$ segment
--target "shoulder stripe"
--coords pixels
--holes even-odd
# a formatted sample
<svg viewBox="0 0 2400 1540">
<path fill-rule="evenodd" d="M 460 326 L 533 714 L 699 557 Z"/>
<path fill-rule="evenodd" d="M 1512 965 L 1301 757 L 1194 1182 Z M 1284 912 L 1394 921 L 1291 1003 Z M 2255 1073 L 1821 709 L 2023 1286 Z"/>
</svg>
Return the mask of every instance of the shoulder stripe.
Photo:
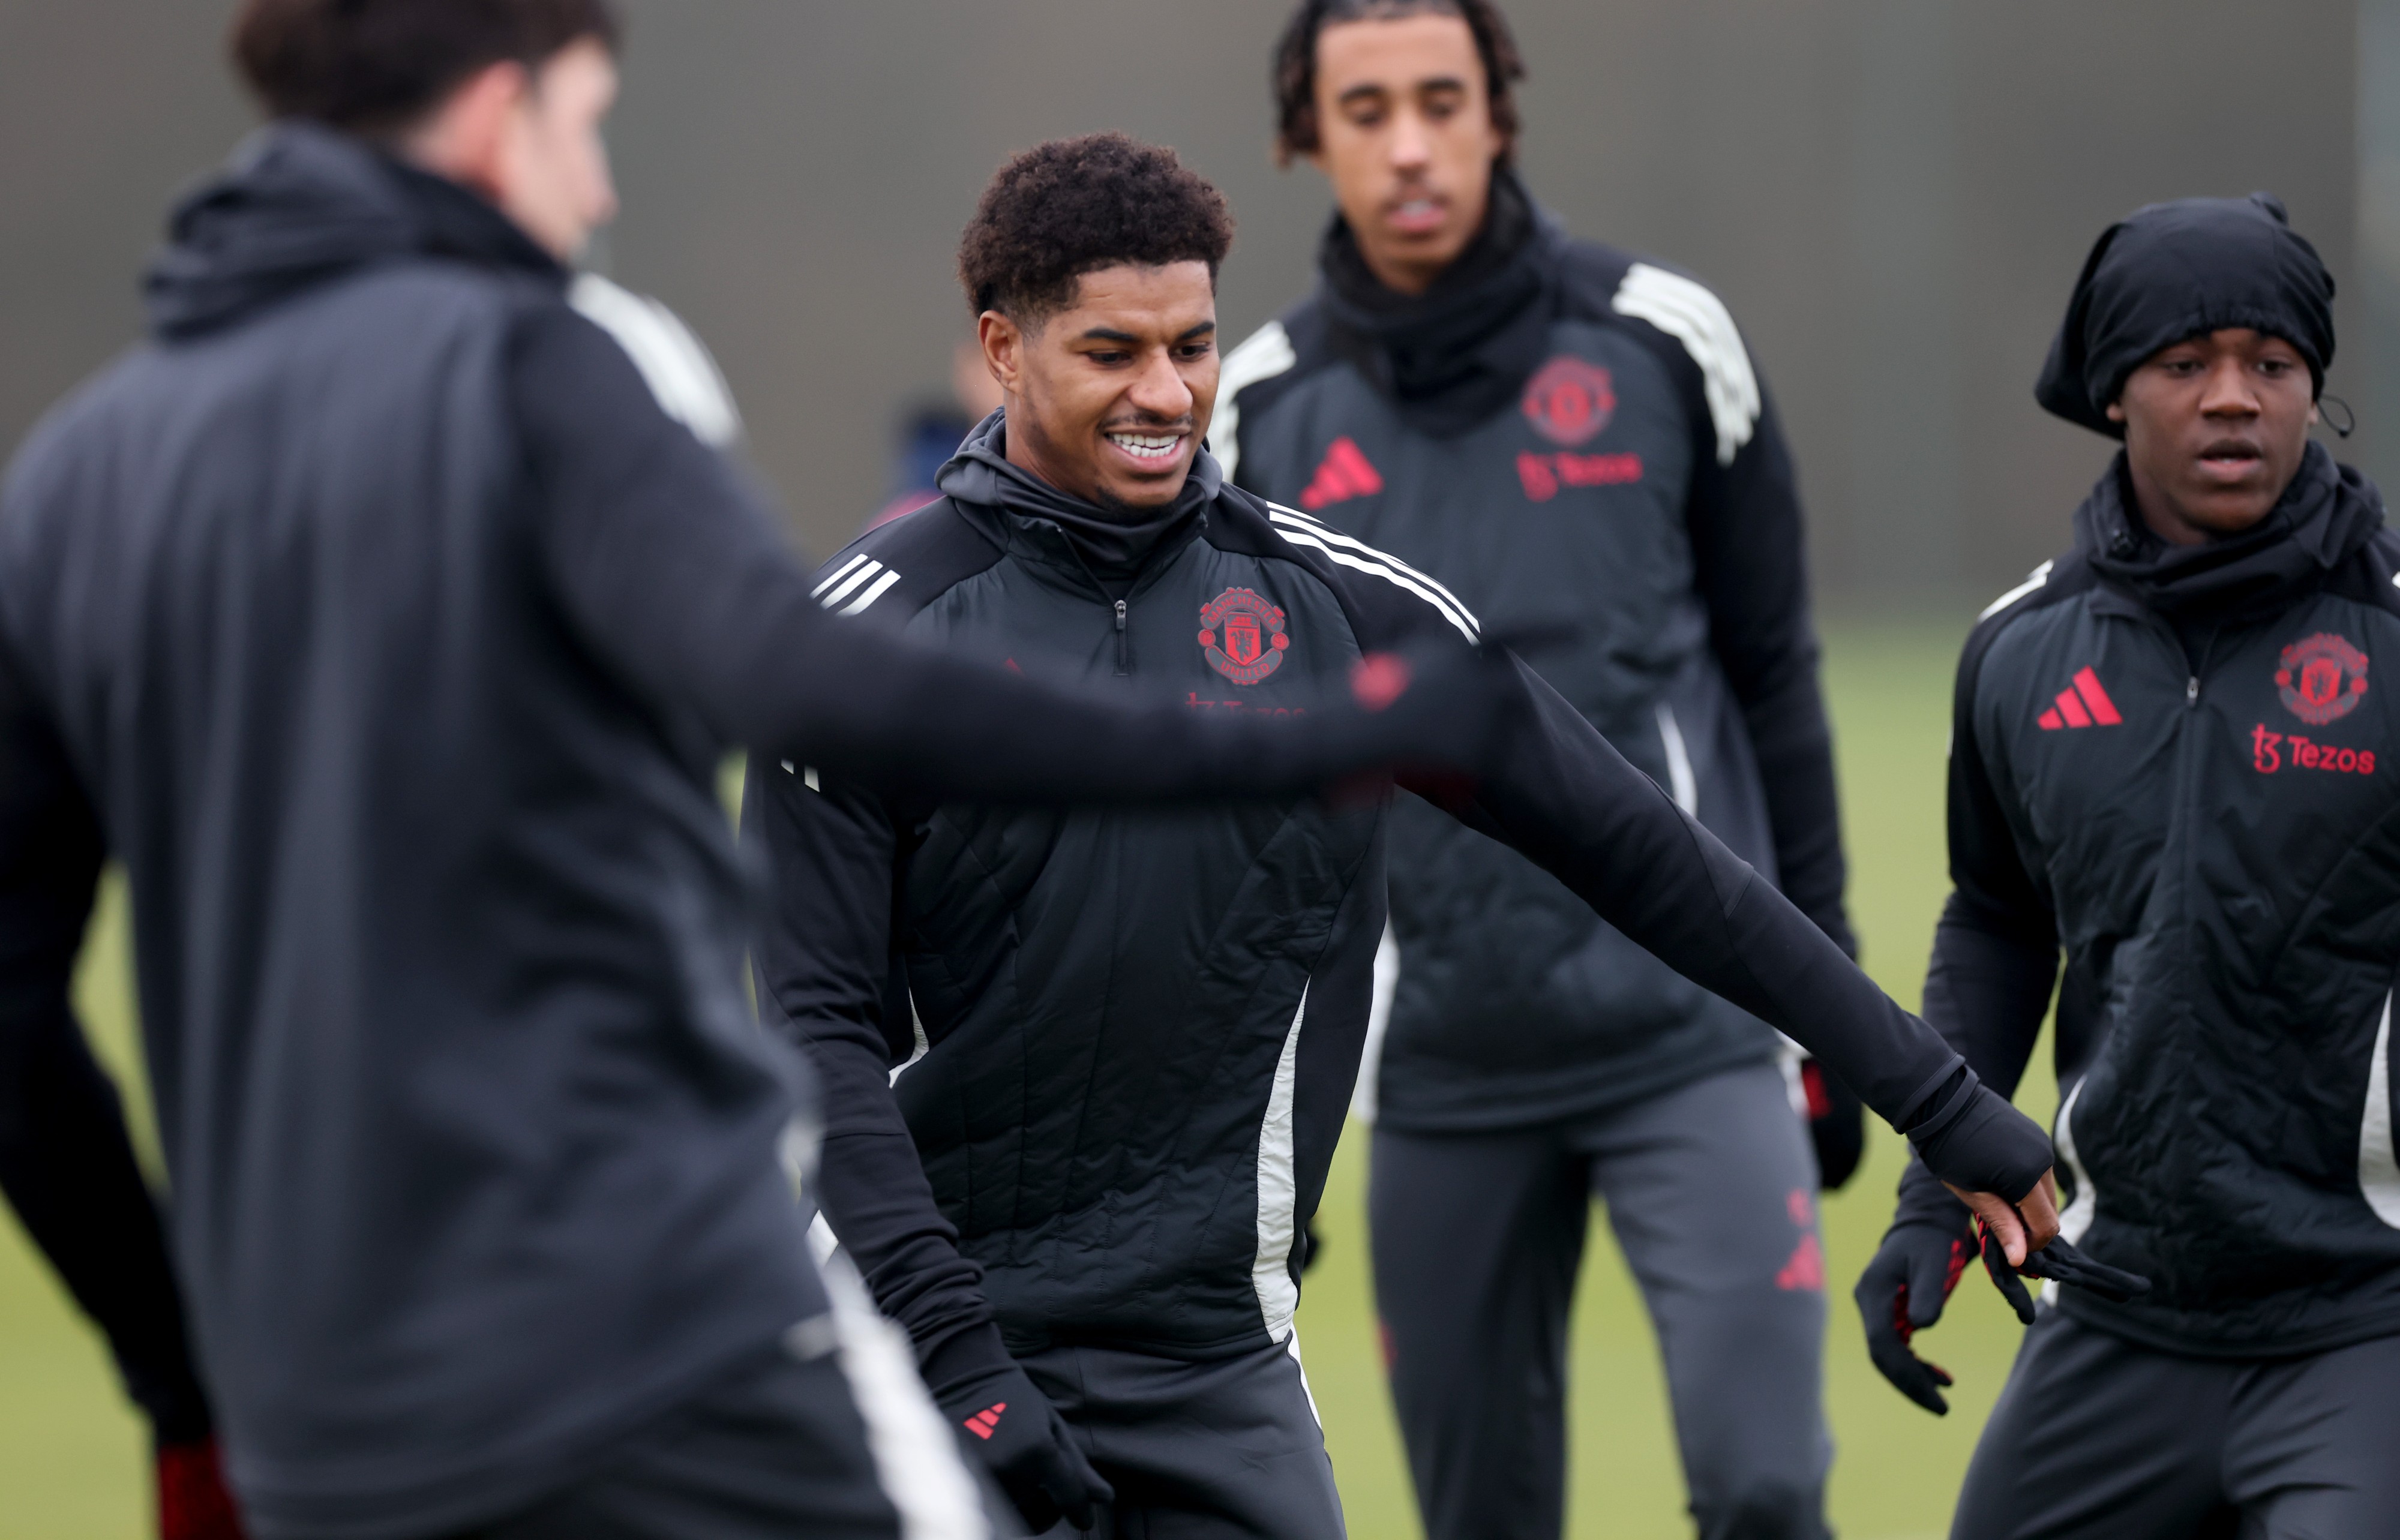
<svg viewBox="0 0 2400 1540">
<path fill-rule="evenodd" d="M 1369 559 L 1337 548 L 1303 527 L 1290 526 L 1278 531 L 1290 544 L 1314 549 L 1336 564 L 1390 582 L 1427 603 L 1471 645 L 1480 642 L 1480 634 L 1472 616 L 1446 603 L 1428 588 L 1381 560 Z"/>
<path fill-rule="evenodd" d="M 1357 552 L 1386 565 L 1433 590 L 1442 601 L 1480 628 L 1480 623 L 1461 600 L 1436 579 L 1387 552 L 1377 550 L 1339 530 L 1314 516 L 1270 501 L 1267 505 L 1270 522 L 1305 530 L 1324 541 Z"/>
<path fill-rule="evenodd" d="M 819 600 L 824 607 L 830 609 L 839 605 L 854 592 L 884 571 L 881 563 L 869 559 L 848 569 L 849 573 Z"/>
<path fill-rule="evenodd" d="M 567 292 L 571 307 L 610 334 L 632 359 L 665 414 L 687 426 L 703 443 L 722 449 L 741 437 L 742 420 L 721 373 L 706 348 L 677 316 L 656 300 L 634 293 L 594 273 L 578 275 Z"/>
<path fill-rule="evenodd" d="M 1249 386 L 1292 369 L 1298 357 L 1282 321 L 1272 320 L 1225 356 L 1221 365 L 1216 410 L 1208 438 L 1210 450 L 1227 481 L 1234 479 L 1239 457 L 1238 430 L 1240 419 L 1239 392 Z"/>
<path fill-rule="evenodd" d="M 898 571 L 887 568 L 852 602 L 839 611 L 841 616 L 853 616 L 863 613 L 902 579 Z"/>
<path fill-rule="evenodd" d="M 848 561 L 823 579 L 811 591 L 811 597 L 822 597 L 825 590 L 847 576 L 869 559 L 863 552 L 852 556 Z"/>
<path fill-rule="evenodd" d="M 1978 622 L 1989 618 L 2045 586 L 2053 569 L 2054 561 L 2046 560 L 2034 569 L 2025 581 L 2002 594 L 1981 611 L 1977 618 Z"/>
<path fill-rule="evenodd" d="M 1763 397 L 1748 352 L 1729 311 L 1713 293 L 1691 279 L 1642 262 L 1630 266 L 1611 303 L 1616 312 L 1646 321 L 1680 340 L 1701 372 L 1716 439 L 1718 464 L 1728 466 L 1752 437 L 1763 411 Z"/>
</svg>

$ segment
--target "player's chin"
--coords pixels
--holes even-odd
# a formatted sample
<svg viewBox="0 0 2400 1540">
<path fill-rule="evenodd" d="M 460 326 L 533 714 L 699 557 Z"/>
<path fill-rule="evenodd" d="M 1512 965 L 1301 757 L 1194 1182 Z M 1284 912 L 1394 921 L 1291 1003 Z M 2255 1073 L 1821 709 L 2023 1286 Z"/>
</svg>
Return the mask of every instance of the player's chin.
<svg viewBox="0 0 2400 1540">
<path fill-rule="evenodd" d="M 1188 448 L 1175 457 L 1166 468 L 1137 470 L 1121 465 L 1115 466 L 1103 482 L 1112 500 L 1136 510 L 1161 507 L 1174 500 L 1181 492 L 1192 467 L 1192 455 Z"/>
</svg>

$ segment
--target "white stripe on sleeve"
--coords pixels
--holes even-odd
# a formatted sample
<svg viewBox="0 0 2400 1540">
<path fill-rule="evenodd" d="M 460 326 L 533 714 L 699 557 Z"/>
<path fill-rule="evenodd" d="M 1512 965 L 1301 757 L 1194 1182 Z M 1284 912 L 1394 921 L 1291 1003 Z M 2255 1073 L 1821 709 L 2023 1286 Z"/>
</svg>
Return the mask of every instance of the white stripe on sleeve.
<svg viewBox="0 0 2400 1540">
<path fill-rule="evenodd" d="M 1227 482 L 1234 480 L 1239 458 L 1238 430 L 1240 420 L 1239 392 L 1248 386 L 1289 371 L 1297 363 L 1296 352 L 1281 321 L 1269 321 L 1222 359 L 1216 408 L 1207 437 L 1209 448 Z"/>
<path fill-rule="evenodd" d="M 1646 321 L 1678 339 L 1700 370 L 1714 430 L 1718 464 L 1728 466 L 1750 439 L 1763 412 L 1763 398 L 1751 360 L 1733 319 L 1722 301 L 1704 286 L 1689 279 L 1646 264 L 1630 266 L 1611 303 L 1616 312 Z"/>
</svg>

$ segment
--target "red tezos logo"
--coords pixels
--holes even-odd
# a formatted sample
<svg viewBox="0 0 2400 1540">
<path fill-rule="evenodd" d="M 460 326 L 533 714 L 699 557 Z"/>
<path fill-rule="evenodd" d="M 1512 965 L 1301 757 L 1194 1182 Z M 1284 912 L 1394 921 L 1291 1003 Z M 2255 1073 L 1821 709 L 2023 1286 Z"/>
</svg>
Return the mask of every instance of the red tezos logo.
<svg viewBox="0 0 2400 1540">
<path fill-rule="evenodd" d="M 1289 646 L 1285 611 L 1248 588 L 1234 587 L 1225 591 L 1201 608 L 1198 641 L 1210 665 L 1238 685 L 1255 685 L 1276 670 Z"/>
<path fill-rule="evenodd" d="M 2353 711 L 2367 689 L 2368 657 L 2344 638 L 2335 634 L 2317 634 L 2283 648 L 2274 678 L 2284 704 L 2301 720 L 2313 726 L 2328 725 Z"/>
<path fill-rule="evenodd" d="M 1576 357 L 1562 354 L 1542 366 L 1528 382 L 1521 407 L 1530 423 L 1545 437 L 1561 446 L 1573 447 L 1589 441 L 1608 425 L 1616 404 L 1609 372 Z"/>
</svg>

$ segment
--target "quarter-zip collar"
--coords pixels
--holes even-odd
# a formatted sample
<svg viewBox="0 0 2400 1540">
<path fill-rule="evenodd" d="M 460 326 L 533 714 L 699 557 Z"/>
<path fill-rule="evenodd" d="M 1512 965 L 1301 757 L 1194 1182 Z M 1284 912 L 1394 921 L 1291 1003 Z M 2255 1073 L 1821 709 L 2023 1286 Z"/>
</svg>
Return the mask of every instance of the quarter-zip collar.
<svg viewBox="0 0 2400 1540">
<path fill-rule="evenodd" d="M 1063 492 L 1005 459 L 1005 411 L 1002 408 L 980 422 L 940 472 L 936 484 L 1002 545 L 1084 578 L 1108 601 L 1128 599 L 1148 575 L 1164 567 L 1198 531 L 1203 512 L 1222 487 L 1221 470 L 1204 448 L 1198 453 L 1180 496 L 1158 511 L 1110 510 Z"/>
<path fill-rule="evenodd" d="M 2357 552 L 2383 523 L 2381 499 L 2375 487 L 2354 470 L 2336 464 L 2324 445 L 2311 442 L 2292 482 L 2267 518 L 2241 535 L 2194 547 L 2171 546 L 2149 530 L 2135 511 L 2121 450 L 2075 515 L 2077 542 L 2105 584 L 2181 631 L 2251 620 L 2282 609 L 2322 585 L 2332 571 Z"/>
<path fill-rule="evenodd" d="M 1513 170 L 1495 169 L 1485 222 L 1472 242 L 1423 295 L 1405 295 L 1384 285 L 1368 267 L 1352 231 L 1337 212 L 1321 243 L 1319 300 L 1336 347 L 1395 404 L 1412 429 L 1434 437 L 1453 437 L 1484 421 L 1513 400 L 1544 355 L 1554 305 L 1543 301 L 1554 294 L 1569 245 L 1564 230 L 1534 203 Z"/>
</svg>

